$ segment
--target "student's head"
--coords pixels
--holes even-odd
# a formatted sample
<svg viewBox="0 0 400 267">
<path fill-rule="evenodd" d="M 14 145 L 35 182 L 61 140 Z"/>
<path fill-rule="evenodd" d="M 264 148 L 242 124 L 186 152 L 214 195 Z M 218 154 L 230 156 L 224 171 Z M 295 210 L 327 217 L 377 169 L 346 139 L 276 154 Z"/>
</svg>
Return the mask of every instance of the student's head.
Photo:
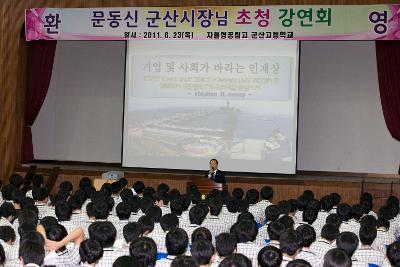
<svg viewBox="0 0 400 267">
<path fill-rule="evenodd" d="M 270 222 L 275 221 L 279 218 L 279 209 L 277 205 L 269 205 L 265 210 L 265 214 L 266 220 Z"/>
<path fill-rule="evenodd" d="M 86 239 L 80 243 L 79 250 L 80 257 L 82 262 L 84 263 L 91 264 L 95 264 L 103 255 L 103 248 L 101 244 L 97 241 L 93 239 Z"/>
<path fill-rule="evenodd" d="M 314 192 L 310 190 L 304 190 L 302 195 L 308 199 L 310 201 L 314 199 Z"/>
<path fill-rule="evenodd" d="M 142 237 L 130 243 L 129 251 L 130 255 L 135 258 L 140 262 L 141 266 L 147 266 L 151 267 L 155 266 L 157 258 L 157 246 L 153 239 L 146 237 Z"/>
<path fill-rule="evenodd" d="M 396 241 L 388 246 L 386 255 L 389 260 L 391 265 L 394 266 L 400 266 L 400 242 L 398 241 Z"/>
<path fill-rule="evenodd" d="M 350 258 L 351 258 L 358 246 L 359 242 L 357 235 L 351 232 L 344 232 L 340 233 L 336 240 L 337 249 L 338 248 L 344 250 Z"/>
<path fill-rule="evenodd" d="M 322 197 L 320 202 L 321 204 L 321 206 L 322 210 L 329 211 L 333 208 L 334 204 L 333 199 L 331 195 L 327 195 L 327 196 Z"/>
<path fill-rule="evenodd" d="M 220 257 L 226 257 L 233 254 L 235 251 L 237 247 L 237 241 L 235 236 L 229 233 L 221 233 L 215 238 L 216 250 L 217 252 Z"/>
<path fill-rule="evenodd" d="M 28 221 L 21 223 L 18 227 L 18 233 L 20 236 L 28 232 L 31 232 L 36 231 L 37 225 L 35 223 Z"/>
<path fill-rule="evenodd" d="M 322 227 L 321 232 L 321 237 L 331 242 L 335 240 L 339 234 L 339 229 L 336 225 L 332 224 L 326 224 Z"/>
<path fill-rule="evenodd" d="M 176 214 L 174 215 L 180 216 L 184 210 L 184 201 L 182 197 L 180 196 L 178 196 L 170 201 L 170 207 L 171 213 Z"/>
<path fill-rule="evenodd" d="M 189 212 L 189 219 L 191 224 L 201 225 L 205 218 L 207 214 L 208 213 L 204 210 L 206 209 L 201 208 L 200 205 L 196 205 L 192 207 Z"/>
<path fill-rule="evenodd" d="M 130 256 L 124 255 L 126 256 L 121 256 L 116 259 L 113 264 L 112 267 L 124 267 L 128 266 L 133 267 L 137 267 L 141 266 L 141 265 L 137 259 L 131 256 Z"/>
<path fill-rule="evenodd" d="M 281 265 L 282 259 L 282 255 L 281 251 L 277 248 L 273 246 L 266 246 L 260 250 L 257 257 L 259 266 L 262 267 L 278 267 Z"/>
<path fill-rule="evenodd" d="M 40 266 L 43 262 L 45 256 L 45 252 L 44 247 L 42 244 L 32 241 L 26 240 L 20 244 L 19 251 L 19 257 L 22 262 L 24 265 L 31 264 L 36 264 Z"/>
<path fill-rule="evenodd" d="M 298 208 L 298 203 L 296 199 L 289 199 L 288 202 L 289 206 L 289 210 L 290 214 L 295 214 L 297 212 Z"/>
<path fill-rule="evenodd" d="M 360 226 L 368 226 L 376 228 L 377 222 L 376 218 L 372 215 L 364 215 L 360 220 Z"/>
<path fill-rule="evenodd" d="M 295 259 L 291 261 L 285 266 L 290 267 L 312 267 L 312 265 L 308 262 L 306 260 L 300 259 Z"/>
<path fill-rule="evenodd" d="M 299 233 L 294 230 L 289 229 L 284 232 L 281 236 L 279 240 L 280 245 L 280 249 L 282 253 L 282 254 L 286 254 L 290 256 L 294 256 L 301 249 L 302 245 L 302 237 Z"/>
<path fill-rule="evenodd" d="M 138 221 L 141 225 L 143 234 L 146 235 L 150 233 L 154 230 L 154 221 L 149 217 L 145 215 L 139 218 Z"/>
<path fill-rule="evenodd" d="M 272 221 L 267 227 L 268 237 L 269 235 L 270 240 L 279 240 L 282 234 L 286 229 L 284 224 L 278 221 Z"/>
<path fill-rule="evenodd" d="M 287 215 L 284 215 L 282 216 L 277 220 L 281 222 L 285 225 L 286 230 L 287 229 L 293 229 L 294 227 L 294 221 L 292 217 Z"/>
<path fill-rule="evenodd" d="M 168 205 L 170 200 L 170 198 L 167 192 L 165 191 L 159 191 L 154 194 L 153 195 L 154 198 L 158 205 Z"/>
<path fill-rule="evenodd" d="M 297 198 L 298 208 L 299 211 L 303 211 L 307 208 L 309 201 L 309 199 L 302 195 Z"/>
<path fill-rule="evenodd" d="M 59 224 L 57 224 L 50 228 L 46 233 L 47 238 L 52 241 L 60 241 L 68 235 L 67 231 L 63 225 Z M 64 246 L 60 249 L 61 251 L 65 250 L 65 246 Z"/>
<path fill-rule="evenodd" d="M 254 217 L 253 214 L 247 211 L 243 211 L 245 212 L 241 212 L 237 217 L 237 221 L 247 220 L 252 221 L 254 221 Z"/>
<path fill-rule="evenodd" d="M 191 254 L 193 258 L 198 265 L 207 265 L 210 263 L 211 259 L 215 252 L 214 247 L 211 242 L 211 241 L 203 239 L 200 239 L 193 242 L 191 248 Z"/>
<path fill-rule="evenodd" d="M 32 205 L 26 205 L 23 210 L 19 212 L 18 216 L 18 220 L 20 224 L 27 221 L 32 222 L 35 224 L 38 224 L 38 209 L 36 206 Z"/>
<path fill-rule="evenodd" d="M 140 197 L 139 197 L 135 195 L 136 196 L 134 196 L 128 200 L 128 204 L 129 204 L 131 208 L 131 212 L 136 213 L 138 212 L 141 206 L 141 201 Z"/>
<path fill-rule="evenodd" d="M 178 217 L 174 214 L 173 213 L 169 213 L 164 215 L 163 215 L 160 220 L 160 225 L 164 232 L 167 232 L 171 230 L 172 229 L 179 227 L 179 221 Z"/>
<path fill-rule="evenodd" d="M 86 177 L 82 177 L 80 180 L 79 185 L 80 188 L 84 188 L 88 187 L 92 185 L 92 182 L 90 178 Z"/>
<path fill-rule="evenodd" d="M 97 221 L 98 220 L 104 220 L 108 218 L 109 212 L 109 205 L 104 201 L 98 201 L 93 204 L 93 214 Z"/>
<path fill-rule="evenodd" d="M 180 256 L 175 257 L 172 261 L 170 266 L 173 267 L 196 267 L 198 266 L 193 258 L 194 257 L 184 255 L 180 255 Z"/>
<path fill-rule="evenodd" d="M 347 221 L 351 218 L 352 210 L 351 206 L 345 203 L 344 203 L 337 205 L 337 214 L 341 217 L 342 221 Z"/>
<path fill-rule="evenodd" d="M 262 199 L 265 200 L 271 200 L 273 196 L 273 189 L 269 186 L 265 186 L 261 188 L 260 193 Z"/>
<path fill-rule="evenodd" d="M 155 205 L 152 205 L 147 209 L 145 214 L 151 219 L 154 221 L 152 222 L 158 223 L 160 220 L 162 216 L 162 211 L 160 207 Z"/>
<path fill-rule="evenodd" d="M 319 200 L 315 199 L 314 199 L 310 201 L 309 202 L 307 208 L 312 208 L 318 211 L 321 209 L 321 204 Z"/>
<path fill-rule="evenodd" d="M 64 181 L 60 183 L 59 188 L 60 191 L 69 192 L 71 192 L 73 190 L 73 186 L 71 182 L 69 181 Z"/>
<path fill-rule="evenodd" d="M 220 263 L 219 267 L 251 267 L 252 265 L 251 261 L 249 258 L 242 254 L 238 253 L 235 253 L 227 257 Z"/>
<path fill-rule="evenodd" d="M 342 222 L 342 219 L 341 218 L 338 214 L 334 213 L 333 213 L 329 215 L 328 215 L 326 219 L 326 224 L 333 224 L 337 226 L 337 227 L 341 227 L 340 226 Z"/>
<path fill-rule="evenodd" d="M 310 247 L 310 246 L 316 239 L 316 233 L 313 227 L 309 225 L 300 225 L 300 226 L 296 228 L 296 232 L 300 234 L 302 236 L 303 240 L 302 246 L 305 247 Z"/>
<path fill-rule="evenodd" d="M 364 209 L 364 213 L 367 214 L 373 209 L 373 202 L 369 200 L 362 200 L 360 203 L 360 204 Z"/>
<path fill-rule="evenodd" d="M 341 200 L 341 196 L 337 193 L 331 193 L 330 195 L 332 198 L 334 207 L 338 205 L 339 204 Z"/>
<path fill-rule="evenodd" d="M 390 222 L 387 220 L 382 218 L 378 218 L 377 222 L 376 220 L 376 225 L 378 229 L 381 228 L 382 228 L 386 231 L 389 230 L 390 226 Z"/>
<path fill-rule="evenodd" d="M 8 202 L 4 202 L 0 207 L 0 216 L 11 220 L 16 216 L 16 212 L 15 208 L 12 204 Z"/>
<path fill-rule="evenodd" d="M 239 200 L 237 198 L 233 197 L 232 197 L 227 201 L 226 206 L 227 210 L 231 213 L 235 213 L 238 212 L 239 208 Z"/>
<path fill-rule="evenodd" d="M 9 180 L 12 185 L 16 187 L 14 188 L 20 188 L 22 186 L 23 182 L 23 177 L 17 174 L 12 174 L 14 175 L 11 175 Z"/>
<path fill-rule="evenodd" d="M 249 201 L 248 203 L 247 199 L 243 199 L 239 200 L 239 206 L 238 211 L 241 212 L 248 211 L 249 207 Z"/>
<path fill-rule="evenodd" d="M 58 220 L 55 218 L 51 216 L 47 216 L 43 217 L 40 221 L 40 223 L 45 229 L 47 231 L 53 226 L 57 224 L 58 224 Z"/>
<path fill-rule="evenodd" d="M 35 187 L 41 187 L 43 185 L 44 181 L 44 179 L 42 175 L 40 174 L 35 174 L 32 178 L 32 185 Z"/>
<path fill-rule="evenodd" d="M 34 187 L 32 190 L 32 196 L 35 201 L 46 201 L 46 198 L 47 200 L 49 194 L 47 189 L 44 187 Z"/>
<path fill-rule="evenodd" d="M 251 242 L 255 240 L 258 233 L 258 229 L 257 224 L 255 221 L 245 220 L 241 220 L 243 221 L 239 221 L 232 226 L 230 230 L 230 233 L 234 235 L 236 237 L 237 243 L 242 243 Z"/>
<path fill-rule="evenodd" d="M 200 227 L 196 229 L 195 229 L 192 234 L 191 237 L 191 241 L 192 243 L 198 240 L 202 239 L 207 240 L 211 242 L 212 240 L 212 235 L 209 229 L 208 229 L 204 227 Z"/>
<path fill-rule="evenodd" d="M 304 222 L 306 222 L 311 225 L 312 224 L 313 224 L 315 220 L 316 220 L 318 215 L 318 211 L 312 208 L 308 208 L 303 212 L 302 217 Z"/>
<path fill-rule="evenodd" d="M 145 187 L 144 183 L 141 181 L 137 181 L 133 184 L 133 188 L 138 195 L 143 194 L 143 191 Z"/>
<path fill-rule="evenodd" d="M 115 183 L 114 181 L 111 185 L 111 193 L 114 195 L 120 194 L 119 193 L 122 189 L 122 187 L 120 183 L 116 181 Z"/>
<path fill-rule="evenodd" d="M 59 221 L 69 221 L 71 217 L 72 213 L 72 210 L 70 206 L 67 202 L 58 202 L 55 207 L 55 213 Z"/>
<path fill-rule="evenodd" d="M 363 215 L 364 213 L 364 207 L 360 204 L 356 204 L 352 206 L 351 211 L 351 217 L 356 220 L 359 221 Z"/>
<path fill-rule="evenodd" d="M 280 200 L 282 201 L 279 201 L 277 205 L 279 209 L 279 213 L 283 215 L 288 215 L 290 212 L 290 205 L 289 201 L 285 200 Z"/>
<path fill-rule="evenodd" d="M 150 198 L 154 201 L 155 199 L 153 197 L 154 193 L 156 193 L 155 189 L 152 187 L 148 186 L 144 188 L 143 193 L 143 197 L 146 198 Z"/>
<path fill-rule="evenodd" d="M 127 202 L 133 197 L 133 193 L 131 189 L 127 188 L 123 188 L 125 189 L 122 189 L 120 193 L 120 197 L 123 202 Z"/>
<path fill-rule="evenodd" d="M 116 212 L 119 219 L 120 220 L 128 220 L 130 216 L 131 212 L 131 208 L 129 204 L 125 202 L 120 202 L 116 207 Z"/>
<path fill-rule="evenodd" d="M 4 241 L 6 243 L 13 244 L 16 238 L 16 235 L 14 229 L 10 226 L 0 226 L 0 239 Z"/>
<path fill-rule="evenodd" d="M 21 244 L 26 241 L 31 241 L 37 243 L 38 243 L 42 246 L 46 245 L 45 244 L 45 242 L 44 238 L 39 232 L 35 231 L 29 231 L 25 233 L 24 232 L 21 236 L 20 234 L 20 244 Z"/>
<path fill-rule="evenodd" d="M 210 214 L 214 216 L 218 216 L 220 213 L 222 209 L 223 203 L 222 205 L 222 201 L 218 198 L 217 197 L 210 199 L 210 201 L 208 202 L 209 210 Z"/>
<path fill-rule="evenodd" d="M 123 236 L 126 242 L 129 243 L 133 241 L 138 239 L 142 234 L 142 226 L 137 222 L 130 222 L 123 227 Z"/>
<path fill-rule="evenodd" d="M 368 226 L 361 226 L 359 232 L 359 236 L 360 242 L 364 245 L 371 246 L 374 241 L 377 235 L 377 231 L 376 227 L 366 225 Z"/>
<path fill-rule="evenodd" d="M 352 266 L 352 262 L 351 258 L 344 250 L 336 248 L 330 250 L 325 254 L 324 259 L 323 267 L 350 267 Z"/>
<path fill-rule="evenodd" d="M 172 230 L 167 233 L 165 241 L 168 254 L 171 255 L 176 256 L 184 254 L 187 248 L 189 239 L 187 234 L 186 231 L 180 228 L 177 228 Z"/>
<path fill-rule="evenodd" d="M 234 188 L 232 192 L 232 196 L 239 200 L 241 200 L 243 198 L 244 194 L 244 193 L 243 189 L 239 188 Z"/>
<path fill-rule="evenodd" d="M 249 189 L 246 193 L 245 199 L 252 205 L 252 204 L 256 204 L 259 198 L 259 192 L 255 189 Z"/>
<path fill-rule="evenodd" d="M 116 235 L 116 229 L 114 225 L 110 222 L 95 222 L 90 225 L 88 229 L 90 238 L 95 240 L 99 242 L 103 247 L 103 248 L 107 248 L 112 247 L 115 241 Z"/>
</svg>

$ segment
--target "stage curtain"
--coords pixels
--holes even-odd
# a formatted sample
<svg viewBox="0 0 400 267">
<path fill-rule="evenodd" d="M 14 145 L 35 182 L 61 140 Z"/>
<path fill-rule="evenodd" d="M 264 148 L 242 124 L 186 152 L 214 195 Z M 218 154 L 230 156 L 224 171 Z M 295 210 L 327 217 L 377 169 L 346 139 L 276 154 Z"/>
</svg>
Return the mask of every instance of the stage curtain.
<svg viewBox="0 0 400 267">
<path fill-rule="evenodd" d="M 392 137 L 400 142 L 400 41 L 376 41 L 376 52 L 379 86 L 382 110 L 387 127 Z M 398 171 L 400 175 L 400 165 Z"/>
<path fill-rule="evenodd" d="M 25 99 L 24 122 L 22 152 L 21 160 L 23 163 L 31 161 L 34 159 L 31 128 L 38 114 L 46 96 L 50 83 L 57 41 L 47 41 L 41 40 L 39 41 L 32 41 L 27 43 L 27 51 L 26 55 L 27 59 L 26 68 L 26 78 Z"/>
</svg>

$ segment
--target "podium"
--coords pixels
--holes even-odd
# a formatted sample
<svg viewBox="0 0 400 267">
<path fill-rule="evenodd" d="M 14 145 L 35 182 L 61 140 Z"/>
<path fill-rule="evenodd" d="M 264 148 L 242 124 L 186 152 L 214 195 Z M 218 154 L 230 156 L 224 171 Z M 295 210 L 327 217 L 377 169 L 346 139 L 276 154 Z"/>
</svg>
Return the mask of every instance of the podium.
<svg viewBox="0 0 400 267">
<path fill-rule="evenodd" d="M 220 190 L 227 189 L 227 185 L 225 184 L 217 183 L 211 180 L 204 177 L 205 178 L 195 178 L 188 182 L 187 186 L 193 185 L 197 186 L 201 194 L 208 194 L 211 190 L 216 189 Z"/>
</svg>

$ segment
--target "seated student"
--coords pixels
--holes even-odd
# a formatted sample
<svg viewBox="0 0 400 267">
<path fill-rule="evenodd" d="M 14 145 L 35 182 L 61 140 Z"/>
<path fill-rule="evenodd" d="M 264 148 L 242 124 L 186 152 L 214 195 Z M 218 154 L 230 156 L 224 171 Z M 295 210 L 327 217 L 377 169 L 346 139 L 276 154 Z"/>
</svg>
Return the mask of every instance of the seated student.
<svg viewBox="0 0 400 267">
<path fill-rule="evenodd" d="M 12 174 L 9 179 L 10 184 L 14 186 L 15 188 L 20 189 L 21 189 L 21 188 L 23 184 L 23 177 L 17 174 Z"/>
<path fill-rule="evenodd" d="M 142 266 L 154 267 L 156 265 L 157 255 L 157 248 L 156 244 L 151 238 L 145 237 L 141 237 L 134 241 L 130 244 L 129 253 L 132 257 L 136 258 L 141 265 Z"/>
<path fill-rule="evenodd" d="M 271 202 L 273 195 L 273 189 L 269 186 L 265 186 L 261 188 L 260 193 L 261 199 L 257 204 L 258 208 L 263 211 L 269 206 L 273 204 Z"/>
<path fill-rule="evenodd" d="M 71 207 L 68 203 L 64 201 L 61 201 L 56 204 L 55 209 L 55 213 L 59 223 L 65 227 L 68 233 L 71 233 L 77 226 L 75 222 L 71 221 L 72 211 Z"/>
<path fill-rule="evenodd" d="M 84 224 L 83 229 L 86 237 L 89 236 L 89 230 L 88 230 L 91 224 L 97 221 L 106 221 L 109 215 L 109 206 L 106 202 L 102 201 L 97 201 L 99 202 L 95 202 L 92 204 L 89 203 L 87 206 L 87 214 L 89 218 L 89 220 Z"/>
<path fill-rule="evenodd" d="M 221 218 L 223 218 L 221 214 L 222 209 L 223 205 L 221 200 L 217 197 L 216 197 L 209 199 L 208 205 L 209 209 L 209 213 L 206 217 L 202 224 L 202 225 L 210 230 L 213 235 L 213 236 L 217 236 L 219 234 L 223 232 L 229 231 L 230 226 L 226 221 Z"/>
<path fill-rule="evenodd" d="M 1 192 L 2 196 L 4 202 L 7 202 L 12 203 L 13 198 L 12 195 L 13 191 L 17 188 L 12 184 L 7 184 L 9 185 L 6 185 L 1 188 Z"/>
<path fill-rule="evenodd" d="M 177 256 L 177 257 L 173 259 L 170 266 L 173 267 L 198 267 L 198 266 L 195 261 L 191 256 L 181 255 L 182 256 Z"/>
<path fill-rule="evenodd" d="M 64 246 L 55 251 L 52 251 L 47 254 L 44 259 L 44 265 L 67 266 L 77 266 L 81 260 L 79 254 L 79 246 L 83 239 L 84 238 L 79 238 L 75 240 L 75 245 L 72 249 L 68 249 Z M 68 234 L 66 228 L 60 224 L 57 224 L 50 229 L 46 234 L 48 240 L 54 241 L 58 242 L 63 240 Z"/>
<path fill-rule="evenodd" d="M 46 216 L 48 213 L 49 208 L 48 203 L 48 198 L 49 194 L 47 189 L 43 187 L 34 187 L 32 191 L 33 200 L 35 201 L 35 206 L 38 208 L 39 212 L 38 214 L 40 219 Z"/>
<path fill-rule="evenodd" d="M 214 255 L 215 251 L 214 247 L 211 242 L 211 241 L 203 239 L 198 239 L 193 242 L 191 248 L 191 254 L 193 258 L 199 267 L 208 267 L 210 264 Z"/>
<path fill-rule="evenodd" d="M 345 251 L 342 250 L 337 248 L 333 248 L 326 253 L 324 257 L 324 262 L 323 266 L 326 267 L 351 267 L 352 265 L 352 261 Z"/>
<path fill-rule="evenodd" d="M 306 197 L 302 195 L 297 198 L 297 202 L 298 208 L 297 206 L 297 211 L 294 216 L 295 218 L 296 216 L 297 221 L 302 221 L 302 215 L 304 211 L 307 207 L 309 202 L 309 199 Z"/>
<path fill-rule="evenodd" d="M 387 249 L 387 254 L 386 254 L 389 261 L 392 266 L 400 266 L 400 242 L 398 241 L 396 241 L 389 245 Z"/>
<path fill-rule="evenodd" d="M 339 205 L 338 208 L 337 213 L 338 211 L 339 216 L 341 216 L 343 221 L 339 229 L 341 233 L 342 232 L 350 231 L 358 235 L 360 227 L 359 221 L 363 215 L 364 213 L 364 209 L 360 204 L 356 204 L 351 207 L 349 215 L 347 212 L 348 212 L 348 207 L 345 205 Z M 346 207 L 344 212 L 343 213 L 342 207 Z"/>
<path fill-rule="evenodd" d="M 207 228 L 203 227 L 199 227 L 194 231 L 193 232 L 190 238 L 191 243 L 195 242 L 196 241 L 201 239 L 211 241 L 209 242 L 213 242 L 213 236 L 209 230 Z"/>
<path fill-rule="evenodd" d="M 13 224 L 11 223 L 14 219 L 16 215 L 16 211 L 15 208 L 12 204 L 8 202 L 4 202 L 0 207 L 0 215 L 1 217 L 0 222 L 0 226 L 9 226 L 16 230 Z"/>
<path fill-rule="evenodd" d="M 332 224 L 328 224 L 324 225 L 321 231 L 321 237 L 317 239 L 314 243 L 311 244 L 310 249 L 312 252 L 316 254 L 318 258 L 323 258 L 323 257 L 327 251 L 333 248 L 333 243 L 339 234 L 339 230 L 337 226 Z"/>
<path fill-rule="evenodd" d="M 234 224 L 231 228 L 230 233 L 236 237 L 237 243 L 237 253 L 241 253 L 247 256 L 252 262 L 254 266 L 257 266 L 257 259 L 258 253 L 262 247 L 258 245 L 255 241 L 258 233 L 258 229 L 256 221 L 245 220 L 241 220 Z"/>
<path fill-rule="evenodd" d="M 244 193 L 243 189 L 239 188 L 234 188 L 232 191 L 232 196 L 239 200 L 243 199 Z"/>
<path fill-rule="evenodd" d="M 103 248 L 99 242 L 95 240 L 91 239 L 87 239 L 83 241 L 82 241 L 79 247 L 79 253 L 81 260 L 81 265 L 79 266 L 90 267 L 94 267 L 102 256 L 103 256 Z"/>
<path fill-rule="evenodd" d="M 19 249 L 19 254 L 20 260 L 24 267 L 25 266 L 41 266 L 43 262 L 45 255 L 44 245 L 37 242 L 27 240 L 23 242 L 22 242 Z"/>
<path fill-rule="evenodd" d="M 14 229 L 10 226 L 0 226 L 0 243 L 2 246 L 5 253 L 5 256 L 7 260 L 14 259 L 18 259 L 18 250 L 19 242 L 16 244 L 16 235 Z"/>
<path fill-rule="evenodd" d="M 231 226 L 232 224 L 236 222 L 237 217 L 239 213 L 238 214 L 239 208 L 239 201 L 238 199 L 234 197 L 229 197 L 231 198 L 227 199 L 226 206 L 226 211 L 224 211 L 224 206 L 223 209 L 221 211 L 220 216 L 223 221 L 227 223 L 227 225 Z"/>
<path fill-rule="evenodd" d="M 318 212 L 316 209 L 310 208 L 308 208 L 303 212 L 302 221 L 298 223 L 301 225 L 307 224 L 311 226 L 315 229 L 316 235 L 316 236 L 320 236 L 321 228 L 321 227 L 318 221 L 317 220 Z"/>
<path fill-rule="evenodd" d="M 352 232 L 344 232 L 340 234 L 339 235 L 336 240 L 336 244 L 337 248 L 341 249 L 346 252 L 346 253 L 349 257 L 350 258 L 352 263 L 350 264 L 353 266 L 365 266 L 369 264 L 353 257 L 354 253 L 358 247 L 359 243 L 359 239 L 358 239 L 357 235 Z"/>
<path fill-rule="evenodd" d="M 162 267 L 164 266 L 169 267 L 171 264 L 172 260 L 176 257 L 180 255 L 184 255 L 188 247 L 189 241 L 188 235 L 187 234 L 184 229 L 179 228 L 175 228 L 177 229 L 173 229 L 167 233 L 166 238 L 166 242 L 165 240 L 168 255 L 167 257 L 159 260 L 157 260 L 156 265 L 158 267 Z"/>
<path fill-rule="evenodd" d="M 371 264 L 375 264 L 380 266 L 384 266 L 384 265 L 388 266 L 390 265 L 387 259 L 385 254 L 378 250 L 373 249 L 371 246 L 376 238 L 377 232 L 376 228 L 373 226 L 365 225 L 360 228 L 359 237 L 361 242 L 361 246 L 357 248 L 353 256 L 360 261 L 365 262 Z"/>
<path fill-rule="evenodd" d="M 197 204 L 190 209 L 189 214 L 189 218 L 190 224 L 188 225 L 183 227 L 183 228 L 190 237 L 192 233 L 193 233 L 193 231 L 201 226 L 205 218 L 206 218 L 207 212 L 204 208 L 202 208 L 200 204 Z"/>
<path fill-rule="evenodd" d="M 261 208 L 257 205 L 256 205 L 259 199 L 259 192 L 255 189 L 250 189 L 246 192 L 245 199 L 247 200 L 249 204 L 249 209 L 248 207 L 249 212 L 253 214 L 254 217 L 256 222 L 262 225 L 263 224 L 265 220 L 265 216 L 264 213 L 265 209 L 259 209 Z"/>
<path fill-rule="evenodd" d="M 224 258 L 231 255 L 235 252 L 236 252 L 237 247 L 237 243 L 236 238 L 232 235 L 228 233 L 220 233 L 215 239 L 215 245 L 217 253 L 218 254 L 213 257 L 212 267 L 217 267 Z"/>
<path fill-rule="evenodd" d="M 102 267 L 101 266 L 107 267 L 105 266 L 111 266 L 115 259 L 122 255 L 121 251 L 113 246 L 116 236 L 116 230 L 114 226 L 111 222 L 104 222 L 106 221 L 98 222 L 97 221 L 89 226 L 89 234 L 90 238 L 97 241 L 102 245 L 103 249 L 103 255 L 96 266 Z"/>
<path fill-rule="evenodd" d="M 268 235 L 268 233 L 267 229 L 269 224 L 274 221 L 278 220 L 279 216 L 279 209 L 277 205 L 269 205 L 265 210 L 265 223 L 260 229 L 259 227 L 259 231 L 258 235 L 259 235 L 261 239 L 268 240 L 270 239 Z"/>
<path fill-rule="evenodd" d="M 267 229 L 269 240 L 266 240 L 267 244 L 278 248 L 280 247 L 279 241 L 280 237 L 282 234 L 286 229 L 284 224 L 279 221 L 273 221 L 268 225 Z"/>
<path fill-rule="evenodd" d="M 278 267 L 281 265 L 282 261 L 282 255 L 281 251 L 277 248 L 272 246 L 266 246 L 260 250 L 258 254 L 258 263 L 260 267 Z"/>
<path fill-rule="evenodd" d="M 153 195 L 155 199 L 155 204 L 160 207 L 162 211 L 162 216 L 171 212 L 169 206 L 170 197 L 166 191 L 164 191 L 165 189 L 162 190 L 157 192 Z"/>
<path fill-rule="evenodd" d="M 235 253 L 227 257 L 220 263 L 219 267 L 251 267 L 252 265 L 252 261 L 246 256 L 242 254 L 239 253 Z M 256 266 L 258 265 L 254 265 L 252 266 Z"/>
<path fill-rule="evenodd" d="M 302 239 L 301 235 L 297 232 L 291 229 L 287 229 L 281 236 L 279 240 L 280 244 L 280 249 L 282 253 L 282 261 L 281 266 L 284 267 L 290 262 L 295 259 L 302 246 Z"/>
<path fill-rule="evenodd" d="M 339 228 L 342 222 L 342 220 L 340 216 L 336 213 L 331 213 L 326 219 L 325 224 L 333 224 L 337 226 Z"/>
<path fill-rule="evenodd" d="M 70 220 L 78 224 L 81 224 L 87 221 L 87 215 L 83 212 L 82 211 L 83 207 L 86 202 L 88 198 L 86 192 L 82 189 L 80 189 L 77 191 L 69 198 L 68 203 L 70 206 L 72 210 L 72 215 Z"/>
<path fill-rule="evenodd" d="M 320 266 L 322 265 L 321 260 L 321 258 L 316 255 L 310 248 L 311 244 L 316 241 L 316 234 L 314 228 L 313 228 L 309 225 L 300 225 L 296 230 L 296 232 L 300 234 L 302 237 L 302 247 L 300 251 L 296 256 L 296 259 L 302 259 L 308 262 L 313 266 Z"/>
<path fill-rule="evenodd" d="M 44 179 L 42 175 L 40 174 L 35 174 L 32 178 L 32 188 L 27 191 L 25 195 L 28 197 L 33 198 L 32 194 L 32 190 L 33 188 L 42 187 L 44 183 Z"/>
<path fill-rule="evenodd" d="M 159 253 L 166 253 L 165 238 L 167 232 L 178 227 L 179 225 L 179 221 L 176 215 L 171 213 L 163 216 L 160 219 L 156 218 L 158 222 L 154 224 L 155 228 L 152 232 L 148 234 L 148 237 L 152 238 L 156 243 L 157 245 L 157 249 Z M 159 213 L 161 214 L 161 210 L 158 210 Z"/>
<path fill-rule="evenodd" d="M 390 245 L 392 243 L 396 241 L 396 237 L 393 233 L 389 232 L 390 227 L 390 223 L 387 219 L 380 218 L 376 221 L 377 231 L 377 235 L 375 240 L 372 246 L 377 249 L 386 254 L 386 247 Z"/>
<path fill-rule="evenodd" d="M 128 256 L 124 255 L 126 256 L 121 256 L 115 260 L 115 261 L 112 266 L 113 267 L 125 267 L 129 266 L 131 267 L 140 266 L 140 265 L 139 261 L 135 258 L 131 256 Z"/>
<path fill-rule="evenodd" d="M 122 230 L 125 225 L 129 223 L 129 219 L 131 214 L 131 208 L 129 204 L 125 202 L 121 202 L 117 205 L 116 210 L 117 218 L 113 217 L 114 216 L 109 216 L 110 221 L 113 223 L 116 228 L 117 232 L 117 239 L 123 238 L 122 234 Z"/>
<path fill-rule="evenodd" d="M 141 217 L 140 217 L 138 221 L 142 228 L 142 235 L 144 236 L 148 236 L 154 229 L 154 224 L 153 220 L 149 217 L 145 215 Z"/>
<path fill-rule="evenodd" d="M 318 213 L 317 217 L 318 225 L 320 225 L 322 227 L 325 223 L 326 219 L 331 213 L 331 211 L 334 205 L 334 201 L 331 195 L 325 195 L 327 196 L 323 196 L 320 200 L 321 206 L 321 208 Z"/>
<path fill-rule="evenodd" d="M 142 227 L 140 223 L 136 222 L 130 222 L 124 226 L 122 230 L 123 238 L 117 239 L 114 243 L 114 247 L 119 248 L 123 254 L 129 254 L 129 247 L 131 243 L 135 240 L 136 240 L 142 236 Z"/>
</svg>

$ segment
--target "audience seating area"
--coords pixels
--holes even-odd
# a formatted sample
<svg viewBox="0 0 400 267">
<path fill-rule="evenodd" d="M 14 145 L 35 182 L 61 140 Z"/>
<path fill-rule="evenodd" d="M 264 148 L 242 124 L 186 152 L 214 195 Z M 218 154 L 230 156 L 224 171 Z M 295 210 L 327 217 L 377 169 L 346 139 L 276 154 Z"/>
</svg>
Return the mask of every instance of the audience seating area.
<svg viewBox="0 0 400 267">
<path fill-rule="evenodd" d="M 272 204 L 274 190 L 267 185 L 245 191 L 241 188 L 213 190 L 204 195 L 193 183 L 183 190 L 170 188 L 168 184 L 161 183 L 156 187 L 147 186 L 143 181 L 136 181 L 131 188 L 125 178 L 111 183 L 105 183 L 97 192 L 89 178 L 82 177 L 77 189 L 68 181 L 61 182 L 54 194 L 50 194 L 41 174 L 27 175 L 28 180 L 15 173 L 1 186 L 0 207 L 0 265 L 5 266 L 94 266 L 183 267 L 188 266 L 255 267 L 360 266 L 400 266 L 400 230 L 399 199 L 395 196 L 388 196 L 377 212 L 373 211 L 373 196 L 367 192 L 361 193 L 358 204 L 350 205 L 341 201 L 341 195 L 334 191 L 317 200 L 313 191 L 306 190 L 295 199 L 287 199 Z"/>
</svg>

